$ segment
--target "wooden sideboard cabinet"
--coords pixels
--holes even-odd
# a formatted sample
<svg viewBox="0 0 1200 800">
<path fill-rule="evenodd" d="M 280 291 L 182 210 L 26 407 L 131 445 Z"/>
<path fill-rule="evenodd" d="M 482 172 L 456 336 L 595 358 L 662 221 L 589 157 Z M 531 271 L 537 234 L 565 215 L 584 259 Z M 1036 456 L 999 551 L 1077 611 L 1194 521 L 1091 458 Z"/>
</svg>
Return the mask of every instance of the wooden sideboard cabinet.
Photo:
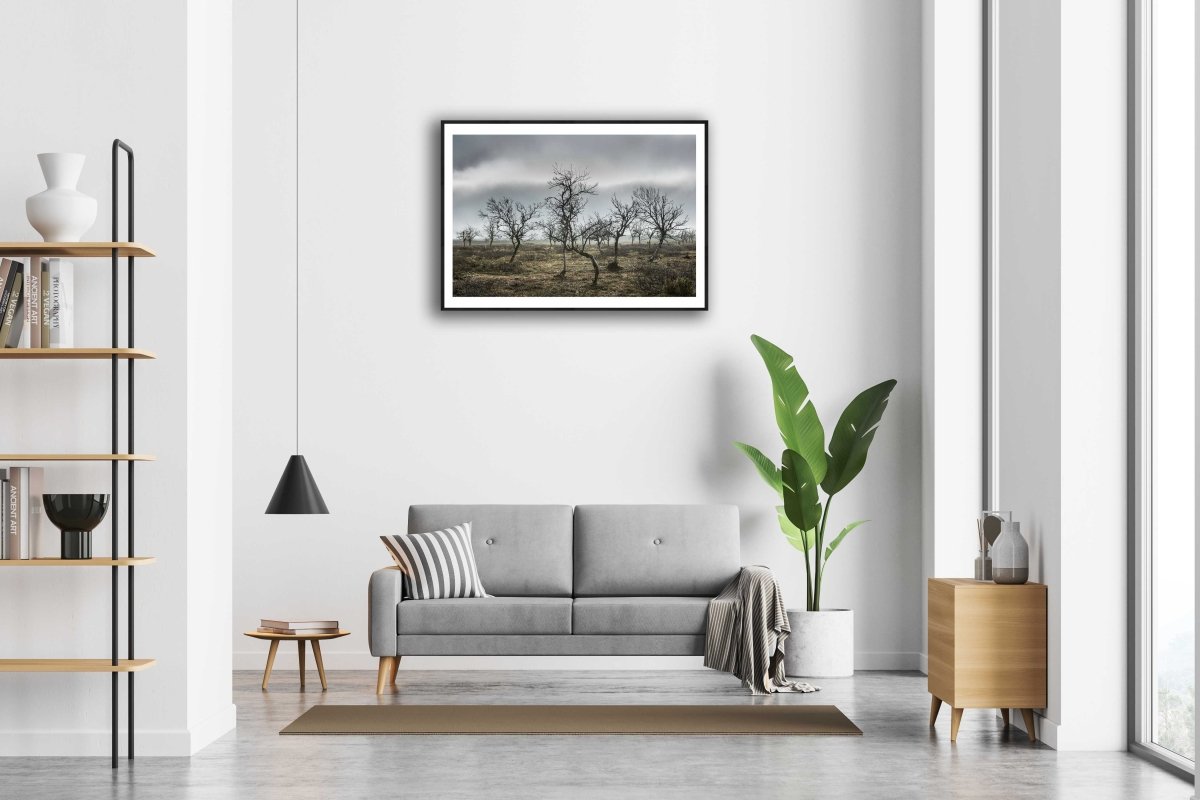
<svg viewBox="0 0 1200 800">
<path fill-rule="evenodd" d="M 964 708 L 999 708 L 1007 726 L 1011 707 L 1020 709 L 1031 741 L 1036 741 L 1033 709 L 1047 706 L 1047 588 L 1044 584 L 1004 585 L 968 579 L 934 579 L 928 580 L 928 687 L 931 697 L 930 726 L 934 724 L 943 701 L 952 708 L 951 741 L 956 740 Z"/>
</svg>

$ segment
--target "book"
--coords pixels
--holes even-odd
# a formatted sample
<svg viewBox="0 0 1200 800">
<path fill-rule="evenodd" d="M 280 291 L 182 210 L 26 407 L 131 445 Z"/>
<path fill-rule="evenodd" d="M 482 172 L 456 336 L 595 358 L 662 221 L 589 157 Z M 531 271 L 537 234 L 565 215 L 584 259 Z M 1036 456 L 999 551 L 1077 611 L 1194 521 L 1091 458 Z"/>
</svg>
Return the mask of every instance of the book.
<svg viewBox="0 0 1200 800">
<path fill-rule="evenodd" d="M 24 287 L 22 293 L 24 300 L 22 323 L 22 330 L 18 346 L 36 348 L 41 347 L 41 287 L 40 283 L 43 258 L 32 256 L 24 272 Z"/>
<path fill-rule="evenodd" d="M 74 348 L 74 328 L 73 263 L 59 258 L 53 258 L 49 261 L 51 307 L 50 312 L 50 347 Z"/>
<path fill-rule="evenodd" d="M 5 524 L 6 554 L 7 559 L 28 559 L 32 557 L 33 542 L 37 539 L 42 518 L 41 499 L 44 474 L 44 468 L 16 467 L 8 469 L 9 494 Z"/>
<path fill-rule="evenodd" d="M 7 348 L 17 347 L 21 338 L 23 315 L 23 278 L 24 266 L 22 262 L 15 262 L 9 274 L 6 309 L 0 323 L 0 346 Z"/>
<path fill-rule="evenodd" d="M 41 327 L 40 346 L 46 348 L 51 347 L 50 326 L 51 304 L 51 289 L 49 277 L 49 259 L 41 259 L 40 284 L 40 323 Z"/>
<path fill-rule="evenodd" d="M 44 487 L 44 467 L 27 468 L 26 493 L 23 500 L 28 505 L 28 531 L 21 537 L 25 543 L 22 558 L 46 558 L 55 557 L 61 554 L 61 544 L 55 528 L 45 519 L 44 506 L 42 498 Z"/>
<path fill-rule="evenodd" d="M 8 479 L 8 469 L 0 469 L 0 521 L 7 521 L 7 510 L 9 506 L 9 499 L 10 485 Z M 5 530 L 6 526 L 0 522 L 0 560 L 8 558 L 7 538 Z"/>
<path fill-rule="evenodd" d="M 8 469 L 9 489 L 3 521 L 4 553 L 6 560 L 20 559 L 21 506 L 19 501 L 21 478 L 20 473 L 22 468 L 12 468 Z"/>
<path fill-rule="evenodd" d="M 13 259 L 5 258 L 0 259 L 0 321 L 2 321 L 6 309 L 8 298 L 8 290 L 7 283 L 10 272 L 14 263 Z"/>
<path fill-rule="evenodd" d="M 337 630 L 339 626 L 339 622 L 326 620 L 320 621 L 291 621 L 268 619 L 260 619 L 260 625 L 265 628 L 280 629 L 275 632 L 292 632 L 300 630 L 327 629 L 331 628 Z"/>
<path fill-rule="evenodd" d="M 312 628 L 290 629 L 260 626 L 257 632 L 287 635 L 308 635 L 332 633 L 337 633 L 339 628 Z"/>
<path fill-rule="evenodd" d="M 16 300 L 19 295 L 19 288 L 23 282 L 21 277 L 22 263 L 11 259 L 4 259 L 5 278 L 3 287 L 0 291 L 0 347 L 6 347 L 10 330 L 16 307 Z M 4 327 L 7 320 L 8 326 Z"/>
</svg>

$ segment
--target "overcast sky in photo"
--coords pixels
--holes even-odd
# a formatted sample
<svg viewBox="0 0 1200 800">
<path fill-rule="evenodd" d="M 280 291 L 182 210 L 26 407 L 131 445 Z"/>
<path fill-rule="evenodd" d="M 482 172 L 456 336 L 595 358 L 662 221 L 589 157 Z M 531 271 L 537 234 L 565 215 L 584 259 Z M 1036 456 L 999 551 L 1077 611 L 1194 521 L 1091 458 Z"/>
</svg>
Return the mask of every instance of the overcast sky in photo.
<svg viewBox="0 0 1200 800">
<path fill-rule="evenodd" d="M 594 211 L 605 213 L 611 208 L 610 199 L 613 194 L 628 203 L 636 186 L 651 185 L 665 192 L 674 202 L 683 204 L 690 228 L 696 225 L 696 135 L 474 135 L 454 134 L 453 139 L 453 232 L 468 226 L 483 227 L 478 214 L 489 197 L 507 196 L 524 204 L 543 201 L 549 192 L 546 185 L 555 163 L 587 170 L 597 185 L 597 194 L 589 199 L 583 215 L 585 219 Z"/>
</svg>

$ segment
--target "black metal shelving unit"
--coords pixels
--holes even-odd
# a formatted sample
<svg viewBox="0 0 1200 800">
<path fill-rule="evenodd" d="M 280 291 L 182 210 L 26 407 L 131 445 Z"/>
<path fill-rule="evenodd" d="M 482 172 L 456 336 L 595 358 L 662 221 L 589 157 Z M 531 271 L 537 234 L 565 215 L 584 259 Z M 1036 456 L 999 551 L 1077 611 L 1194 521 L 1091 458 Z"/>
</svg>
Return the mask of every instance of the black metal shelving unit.
<svg viewBox="0 0 1200 800">
<path fill-rule="evenodd" d="M 119 155 L 124 152 L 127 158 L 126 181 L 126 241 L 135 241 L 135 164 L 133 149 L 119 139 L 113 139 L 111 159 L 111 242 L 121 241 L 119 236 Z M 111 348 L 119 349 L 119 251 L 115 246 L 111 252 Z M 127 567 L 126 590 L 127 624 L 126 628 L 127 659 L 134 660 L 135 624 L 135 570 L 132 565 Z M 120 454 L 118 422 L 119 396 L 119 359 L 114 355 L 111 360 L 111 451 L 113 455 Z M 127 384 L 126 397 L 127 418 L 126 423 L 127 452 L 134 453 L 135 409 L 135 362 L 131 359 L 126 361 Z M 119 638 L 118 607 L 120 566 L 111 566 L 112 605 L 111 610 L 111 662 L 114 668 L 118 665 Z M 134 312 L 135 260 L 132 254 L 127 259 L 126 290 L 126 305 L 127 347 L 134 348 Z M 111 464 L 112 559 L 118 559 L 119 505 L 119 461 L 113 460 Z M 119 673 L 114 671 L 111 676 L 111 767 L 116 768 L 119 756 L 118 737 Z M 129 507 L 126 525 L 126 554 L 134 557 L 134 475 L 135 461 L 126 461 L 127 475 L 126 490 Z M 135 675 L 131 670 L 127 675 L 127 758 L 133 760 L 135 751 Z"/>
<path fill-rule="evenodd" d="M 111 653 L 109 659 L 0 659 L 0 672 L 111 672 L 111 765 L 115 769 L 119 764 L 120 674 L 126 674 L 127 759 L 135 757 L 135 673 L 154 664 L 154 660 L 135 658 L 135 568 L 155 562 L 153 558 L 135 556 L 135 464 L 153 458 L 135 453 L 135 361 L 154 358 L 153 354 L 135 348 L 135 258 L 154 256 L 153 252 L 135 242 L 134 154 L 131 147 L 119 139 L 113 140 L 111 155 L 111 242 L 33 243 L 0 243 L 0 255 L 9 257 L 34 256 L 101 257 L 107 252 L 111 260 L 111 348 L 21 349 L 0 350 L 0 359 L 108 359 L 110 363 L 110 399 L 111 451 L 107 454 L 0 454 L 0 462 L 110 461 L 111 467 L 111 558 L 68 561 L 46 558 L 1 562 L 0 566 L 110 566 L 111 590 Z M 126 569 L 125 659 L 120 658 L 120 613 L 121 567 Z M 125 154 L 125 240 L 120 239 L 120 155 Z M 125 362 L 125 450 L 120 449 L 121 362 Z M 125 310 L 122 316 L 120 303 L 120 258 L 126 258 Z M 125 556 L 120 555 L 122 511 L 124 516 Z M 120 344 L 121 316 L 125 321 L 125 345 Z M 123 494 L 119 471 L 122 462 L 126 468 Z"/>
</svg>

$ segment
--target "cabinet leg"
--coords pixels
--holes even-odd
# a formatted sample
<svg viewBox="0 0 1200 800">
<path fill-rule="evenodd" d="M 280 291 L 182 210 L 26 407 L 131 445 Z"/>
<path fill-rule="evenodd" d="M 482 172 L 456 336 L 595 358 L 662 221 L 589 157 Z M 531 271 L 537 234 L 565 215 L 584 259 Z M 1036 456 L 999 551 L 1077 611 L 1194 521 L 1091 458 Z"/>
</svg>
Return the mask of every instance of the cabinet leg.
<svg viewBox="0 0 1200 800">
<path fill-rule="evenodd" d="M 1010 725 L 1010 710 L 1011 709 L 1007 708 L 1000 709 L 1003 721 L 1004 729 L 1008 729 Z"/>
<path fill-rule="evenodd" d="M 393 665 L 398 658 L 394 656 L 386 656 L 380 658 L 379 662 L 376 691 L 377 695 L 383 694 L 384 690 L 388 684 L 389 677 L 392 673 Z"/>
<path fill-rule="evenodd" d="M 1033 709 L 1023 708 L 1021 711 L 1024 723 L 1031 742 L 1036 742 L 1037 740 L 1035 729 Z"/>
<path fill-rule="evenodd" d="M 298 642 L 299 677 L 301 690 L 305 690 L 305 640 L 301 639 Z"/>
<path fill-rule="evenodd" d="M 964 709 L 960 708 L 952 708 L 951 712 L 952 716 L 951 721 L 951 734 L 950 738 L 952 742 L 956 741 Z"/>
<path fill-rule="evenodd" d="M 931 695 L 931 704 L 929 724 L 932 728 L 934 726 L 939 712 L 943 702 L 941 699 L 935 696 Z"/>
<path fill-rule="evenodd" d="M 267 690 L 275 659 L 279 643 L 279 640 L 275 639 L 270 641 L 269 651 L 265 669 L 261 686 L 262 690 Z"/>
<path fill-rule="evenodd" d="M 313 655 L 317 667 L 321 685 L 323 691 L 327 689 L 327 682 L 320 645 L 318 640 L 314 639 L 312 642 Z"/>
</svg>

